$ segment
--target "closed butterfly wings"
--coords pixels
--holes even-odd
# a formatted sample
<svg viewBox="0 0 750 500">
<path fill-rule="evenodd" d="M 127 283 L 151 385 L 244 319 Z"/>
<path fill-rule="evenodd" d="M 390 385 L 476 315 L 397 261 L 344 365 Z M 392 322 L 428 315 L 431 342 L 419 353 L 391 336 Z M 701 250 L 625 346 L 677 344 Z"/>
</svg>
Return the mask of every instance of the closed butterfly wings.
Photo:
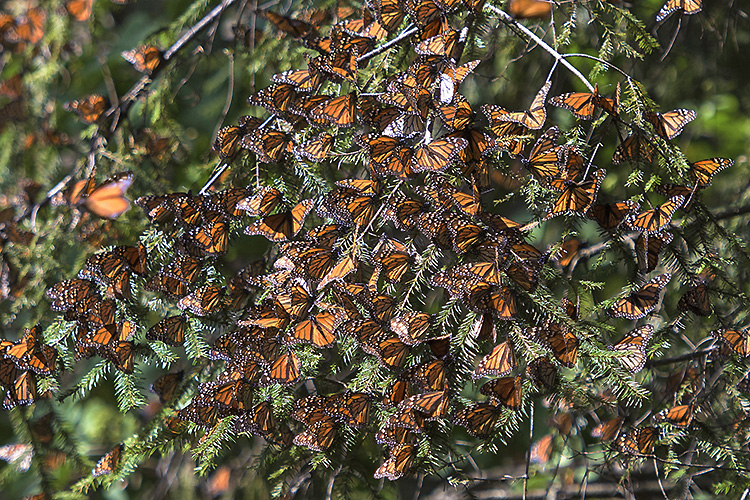
<svg viewBox="0 0 750 500">
<path fill-rule="evenodd" d="M 617 359 L 625 369 L 631 373 L 636 373 L 642 369 L 646 362 L 646 345 L 653 335 L 654 329 L 652 325 L 644 325 L 630 332 L 621 340 L 608 348 L 615 352 L 621 354 Z"/>
</svg>

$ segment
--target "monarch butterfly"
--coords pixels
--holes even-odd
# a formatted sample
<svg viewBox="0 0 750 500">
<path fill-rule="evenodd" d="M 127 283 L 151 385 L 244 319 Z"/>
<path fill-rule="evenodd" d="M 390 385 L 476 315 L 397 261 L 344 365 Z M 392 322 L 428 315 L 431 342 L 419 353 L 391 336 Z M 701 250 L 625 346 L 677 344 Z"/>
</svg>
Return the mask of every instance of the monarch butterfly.
<svg viewBox="0 0 750 500">
<path fill-rule="evenodd" d="M 591 207 L 588 213 L 589 217 L 598 223 L 601 228 L 607 231 L 611 231 L 617 228 L 625 219 L 628 215 L 638 209 L 640 205 L 637 202 L 630 200 L 611 204 L 595 205 Z"/>
<path fill-rule="evenodd" d="M 336 436 L 337 428 L 336 422 L 334 418 L 327 415 L 319 405 L 326 399 L 318 396 L 314 396 L 313 404 L 308 406 L 302 406 L 296 405 L 292 417 L 301 421 L 306 425 L 306 430 L 294 437 L 293 443 L 300 446 L 305 446 L 314 451 L 325 451 L 332 445 Z M 306 398 L 303 400 L 298 400 L 304 402 L 312 401 Z"/>
<path fill-rule="evenodd" d="M 446 389 L 446 377 L 445 362 L 441 359 L 424 362 L 410 368 L 402 373 L 399 377 L 400 380 L 408 380 L 419 386 L 423 389 L 429 391 L 441 391 Z"/>
<path fill-rule="evenodd" d="M 315 162 L 319 162 L 325 159 L 333 146 L 335 140 L 333 136 L 325 131 L 310 140 L 299 146 L 295 146 L 293 150 L 294 154 L 298 157 L 306 158 L 311 161 Z"/>
<path fill-rule="evenodd" d="M 567 328 L 559 324 L 551 323 L 543 327 L 536 327 L 529 330 L 542 344 L 551 349 L 556 359 L 564 366 L 571 368 L 576 364 L 579 341 L 577 337 Z"/>
<path fill-rule="evenodd" d="M 520 375 L 513 377 L 504 377 L 492 380 L 486 383 L 480 388 L 480 392 L 490 398 L 490 402 L 494 405 L 501 404 L 514 410 L 520 409 L 522 401 L 522 379 Z"/>
<path fill-rule="evenodd" d="M 385 239 L 380 241 L 373 252 L 372 258 L 376 267 L 386 281 L 393 283 L 399 283 L 408 269 L 411 259 L 411 255 L 406 251 L 406 247 L 401 243 L 395 240 L 389 239 Z"/>
<path fill-rule="evenodd" d="M 490 312 L 497 318 L 503 320 L 510 320 L 515 318 L 516 310 L 516 306 L 515 297 L 510 287 L 505 286 L 497 287 L 484 283 L 479 282 L 469 288 L 468 303 L 468 307 L 478 312 Z"/>
<path fill-rule="evenodd" d="M 640 234 L 635 243 L 636 254 L 639 270 L 646 273 L 653 271 L 658 263 L 659 256 L 665 247 L 672 241 L 673 237 L 671 233 L 667 232 L 662 232 L 650 236 L 644 233 Z"/>
<path fill-rule="evenodd" d="M 562 147 L 557 145 L 559 132 L 559 128 L 555 127 L 551 127 L 540 136 L 530 151 L 528 159 L 522 158 L 522 162 L 529 171 L 538 177 L 543 178 L 556 177 L 560 171 L 560 163 L 559 154 L 562 150 Z"/>
<path fill-rule="evenodd" d="M 133 181 L 133 172 L 128 171 L 115 174 L 95 187 L 92 179 L 78 182 L 69 194 L 69 203 L 74 206 L 81 206 L 98 217 L 109 219 L 116 219 L 130 208 L 130 201 L 125 197 L 125 193 Z"/>
<path fill-rule="evenodd" d="M 287 315 L 293 319 L 300 319 L 307 316 L 313 304 L 313 298 L 310 294 L 308 287 L 304 282 L 291 280 L 286 285 L 282 293 L 277 293 L 275 299 Z"/>
<path fill-rule="evenodd" d="M 415 433 L 407 429 L 399 427 L 388 427 L 384 426 L 375 434 L 375 439 L 378 444 L 396 445 L 401 444 L 414 444 L 416 441 L 416 437 Z"/>
<path fill-rule="evenodd" d="M 496 342 L 497 331 L 496 331 L 492 315 L 488 313 L 478 314 L 470 332 L 471 336 L 479 341 L 489 339 L 491 339 L 493 343 Z"/>
<path fill-rule="evenodd" d="M 399 339 L 382 335 L 374 337 L 364 337 L 360 336 L 360 342 L 364 351 L 377 357 L 380 362 L 389 367 L 401 367 L 405 363 L 410 347 Z"/>
<path fill-rule="evenodd" d="M 558 380 L 558 369 L 546 356 L 535 359 L 526 366 L 526 375 L 537 388 L 544 389 L 551 391 L 556 387 Z"/>
<path fill-rule="evenodd" d="M 101 297 L 98 292 L 96 286 L 92 281 L 80 279 L 71 279 L 56 284 L 47 290 L 46 294 L 52 301 L 51 308 L 55 311 L 69 311 L 76 314 L 84 314 L 96 304 L 101 301 Z"/>
<path fill-rule="evenodd" d="M 296 236 L 301 229 L 307 216 L 314 206 L 314 200 L 304 200 L 288 211 L 269 216 L 246 227 L 244 232 L 248 235 L 260 235 L 264 236 L 271 241 L 286 241 Z"/>
<path fill-rule="evenodd" d="M 426 313 L 416 312 L 412 311 L 390 320 L 390 329 L 397 334 L 401 341 L 408 345 L 417 345 L 425 340 L 431 325 L 431 319 L 430 315 Z"/>
<path fill-rule="evenodd" d="M 655 209 L 651 209 L 629 218 L 628 223 L 634 230 L 650 235 L 659 232 L 669 224 L 675 211 L 684 203 L 686 197 L 679 195 L 671 198 L 666 202 Z"/>
<path fill-rule="evenodd" d="M 621 340 L 615 344 L 609 347 L 609 349 L 623 355 L 617 358 L 624 368 L 630 372 L 635 373 L 639 371 L 644 367 L 646 360 L 646 345 L 653 335 L 654 329 L 652 325 L 645 325 L 635 329 L 630 332 Z"/>
<path fill-rule="evenodd" d="M 112 250 L 112 254 L 124 260 L 132 271 L 142 276 L 146 275 L 146 262 L 148 255 L 145 247 L 141 242 L 136 246 L 131 246 L 121 245 L 116 247 Z"/>
<path fill-rule="evenodd" d="M 436 109 L 443 123 L 450 131 L 461 130 L 467 127 L 473 122 L 475 115 L 471 107 L 466 98 L 459 94 L 456 94 L 455 101 L 456 102 L 438 105 Z"/>
<path fill-rule="evenodd" d="M 611 419 L 601 423 L 594 427 L 591 432 L 591 436 L 598 438 L 603 442 L 609 441 L 616 438 L 622 426 L 624 419 L 621 417 L 615 417 Z"/>
<path fill-rule="evenodd" d="M 359 428 L 369 424 L 370 398 L 366 393 L 353 392 L 348 390 L 342 393 L 332 395 L 327 398 L 323 409 L 324 413 L 329 416 L 346 425 Z"/>
<path fill-rule="evenodd" d="M 78 272 L 78 277 L 82 279 L 95 280 L 99 283 L 107 286 L 107 297 L 126 298 L 130 298 L 130 267 L 127 262 L 113 252 L 108 252 L 93 255 L 87 259 L 85 267 Z"/>
<path fill-rule="evenodd" d="M 124 59 L 133 65 L 138 72 L 151 76 L 164 61 L 163 56 L 163 52 L 155 46 L 147 45 L 143 45 L 129 51 L 124 51 L 120 54 Z"/>
<path fill-rule="evenodd" d="M 398 407 L 403 413 L 416 412 L 415 415 L 419 416 L 423 415 L 429 419 L 433 419 L 444 416 L 446 411 L 449 400 L 445 390 L 427 392 L 411 396 L 400 403 Z M 419 421 L 421 418 L 417 418 Z"/>
<path fill-rule="evenodd" d="M 644 111 L 644 118 L 653 126 L 655 133 L 667 140 L 672 139 L 680 134 L 685 125 L 696 118 L 696 111 L 681 108 L 663 113 L 648 111 Z"/>
<path fill-rule="evenodd" d="M 37 392 L 36 377 L 34 373 L 30 371 L 20 371 L 13 368 L 11 376 L 8 377 L 9 383 L 3 382 L 7 389 L 6 397 L 3 402 L 3 408 L 9 410 L 19 405 L 27 406 L 35 402 L 38 396 Z"/>
<path fill-rule="evenodd" d="M 405 12 L 403 6 L 403 2 L 400 0 L 375 0 L 373 3 L 376 21 L 387 31 L 392 32 L 399 28 L 405 16 Z"/>
<path fill-rule="evenodd" d="M 264 216 L 269 214 L 282 201 L 282 193 L 278 189 L 266 186 L 263 186 L 257 193 L 238 202 L 237 208 L 245 211 L 251 216 Z"/>
<path fill-rule="evenodd" d="M 455 412 L 452 419 L 454 424 L 464 427 L 470 435 L 480 439 L 486 439 L 493 435 L 494 428 L 502 412 L 500 407 L 485 403 L 479 403 Z"/>
<path fill-rule="evenodd" d="M 594 113 L 597 107 L 604 109 L 616 116 L 618 113 L 619 103 L 614 99 L 603 98 L 598 92 L 598 86 L 595 84 L 594 89 L 591 93 L 568 93 L 550 98 L 550 104 L 570 110 L 577 118 L 584 120 L 592 120 L 594 117 Z"/>
<path fill-rule="evenodd" d="M 413 47 L 415 51 L 418 55 L 427 56 L 432 56 L 443 57 L 451 59 L 454 58 L 454 53 L 457 49 L 459 37 L 459 32 L 453 29 L 449 29 L 441 33 L 423 40 Z"/>
<path fill-rule="evenodd" d="M 224 295 L 224 288 L 211 285 L 204 285 L 179 300 L 177 304 L 178 308 L 189 311 L 197 316 L 207 316 L 217 311 L 222 306 Z"/>
<path fill-rule="evenodd" d="M 315 91 L 323 82 L 324 80 L 321 74 L 315 68 L 309 68 L 305 70 L 290 70 L 277 74 L 273 75 L 271 79 L 273 82 L 293 85 L 298 91 L 303 92 Z"/>
<path fill-rule="evenodd" d="M 467 252 L 480 243 L 486 240 L 486 236 L 484 230 L 481 226 L 468 221 L 462 217 L 454 215 L 448 217 L 448 228 L 452 237 L 454 250 L 460 254 Z"/>
<path fill-rule="evenodd" d="M 535 97 L 529 109 L 521 112 L 510 112 L 494 105 L 491 109 L 497 120 L 503 122 L 511 122 L 519 124 L 531 130 L 537 130 L 543 127 L 546 120 L 546 114 L 545 103 L 546 97 L 551 87 L 551 81 L 547 81 L 542 87 Z"/>
<path fill-rule="evenodd" d="M 356 104 L 357 98 L 356 93 L 352 92 L 343 96 L 333 98 L 312 108 L 309 113 L 313 118 L 326 120 L 341 128 L 353 126 L 356 112 Z"/>
<path fill-rule="evenodd" d="M 441 171 L 448 167 L 453 160 L 458 154 L 462 150 L 468 145 L 468 141 L 459 137 L 442 137 L 444 138 L 434 140 L 426 144 L 421 144 L 414 149 L 413 157 L 411 161 L 411 167 L 413 172 L 432 172 Z"/>
<path fill-rule="evenodd" d="M 378 200 L 377 197 L 368 194 L 364 194 L 357 189 L 339 187 L 329 192 L 318 207 L 319 214 L 325 217 L 329 217 L 340 224 L 362 226 L 369 223 L 374 213 L 374 209 Z"/>
<path fill-rule="evenodd" d="M 523 150 L 524 146 L 528 139 L 529 130 L 525 127 L 519 124 L 511 122 L 500 121 L 499 118 L 505 114 L 506 110 L 498 106 L 487 105 L 483 105 L 482 110 L 488 118 L 491 131 L 497 138 L 496 145 L 498 149 L 506 151 L 513 157 L 519 155 Z"/>
<path fill-rule="evenodd" d="M 332 282 L 341 280 L 357 269 L 356 249 L 352 249 L 351 253 L 335 265 L 323 278 L 318 285 L 318 289 L 322 289 Z"/>
<path fill-rule="evenodd" d="M 353 48 L 357 50 L 358 54 L 365 54 L 375 47 L 376 40 L 374 37 L 357 33 L 343 27 L 342 23 L 336 23 L 331 31 L 332 50 L 348 51 Z"/>
<path fill-rule="evenodd" d="M 671 273 L 665 273 L 654 278 L 627 297 L 618 300 L 608 311 L 612 317 L 624 317 L 631 320 L 640 319 L 655 309 L 658 303 L 660 291 L 665 288 L 671 278 Z"/>
<path fill-rule="evenodd" d="M 25 370 L 29 369 L 38 374 L 47 375 L 51 375 L 56 369 L 58 353 L 54 348 L 44 343 L 41 326 L 36 325 L 30 329 L 24 329 L 24 334 L 20 340 L 14 344 L 4 340 L 6 344 L 4 351 L 3 357 L 12 361 L 20 369 Z"/>
<path fill-rule="evenodd" d="M 626 137 L 616 149 L 612 158 L 612 162 L 617 165 L 627 162 L 636 162 L 643 161 L 648 163 L 653 160 L 654 145 L 648 141 L 638 132 L 633 132 L 627 137 Z"/>
<path fill-rule="evenodd" d="M 306 319 L 295 325 L 294 330 L 291 335 L 293 340 L 309 343 L 317 347 L 331 347 L 336 340 L 335 332 L 337 327 L 341 322 L 341 315 L 326 311 L 322 311 L 317 314 Z"/>
<path fill-rule="evenodd" d="M 117 307 L 115 302 L 111 300 L 106 300 L 96 304 L 90 311 L 86 319 L 90 334 L 76 339 L 81 343 L 87 346 L 92 346 L 98 349 L 113 346 L 118 342 L 128 340 L 132 335 L 135 329 L 134 324 L 129 321 L 118 322 L 116 318 L 116 311 Z"/>
<path fill-rule="evenodd" d="M 569 181 L 562 181 L 558 179 L 551 180 L 551 186 L 562 191 L 549 213 L 542 220 L 544 221 L 559 215 L 568 214 L 572 214 L 580 216 L 585 216 L 595 200 L 600 186 L 606 174 L 605 169 L 600 169 L 594 172 L 592 179 L 578 183 Z"/>
<path fill-rule="evenodd" d="M 131 341 L 120 340 L 115 342 L 109 346 L 109 349 L 105 351 L 104 356 L 120 371 L 127 374 L 132 374 L 134 370 L 135 356 L 135 344 Z"/>
<path fill-rule="evenodd" d="M 264 130 L 252 130 L 248 134 L 244 135 L 241 141 L 241 146 L 256 153 L 258 162 L 267 163 L 279 162 L 284 157 L 285 153 L 293 152 L 293 141 L 292 136 L 282 131 L 276 130 L 262 129 Z"/>
<path fill-rule="evenodd" d="M 705 283 L 700 283 L 694 287 L 689 289 L 680 299 L 678 303 L 678 307 L 681 311 L 692 312 L 697 315 L 706 317 L 711 315 L 713 311 L 709 298 L 708 291 L 708 285 Z"/>
<path fill-rule="evenodd" d="M 280 15 L 271 11 L 259 11 L 260 14 L 270 22 L 278 29 L 296 38 L 301 38 L 315 31 L 314 25 L 304 21 Z"/>
<path fill-rule="evenodd" d="M 489 354 L 483 357 L 472 374 L 472 378 L 476 379 L 487 376 L 504 376 L 510 373 L 516 366 L 512 347 L 510 341 L 505 341 L 495 346 Z"/>
<path fill-rule="evenodd" d="M 109 100 L 99 94 L 93 94 L 82 99 L 72 101 L 65 103 L 64 108 L 67 111 L 74 111 L 84 123 L 91 124 L 98 122 L 104 113 L 109 109 L 110 105 Z"/>
<path fill-rule="evenodd" d="M 232 158 L 237 154 L 242 138 L 252 130 L 257 129 L 262 123 L 260 119 L 248 116 L 244 116 L 240 118 L 238 125 L 226 126 L 220 129 L 212 146 L 212 149 L 217 152 L 222 159 Z"/>
<path fill-rule="evenodd" d="M 179 346 L 183 344 L 185 337 L 185 333 L 187 329 L 187 318 L 181 315 L 165 318 L 154 325 L 146 332 L 146 340 L 157 340 L 162 341 L 168 345 L 175 346 Z"/>
<path fill-rule="evenodd" d="M 708 186 L 711 182 L 713 175 L 720 171 L 732 166 L 734 162 L 730 159 L 724 158 L 711 158 L 693 163 L 689 163 L 690 169 L 690 175 L 696 180 L 697 186 L 702 187 Z"/>
<path fill-rule="evenodd" d="M 658 423 L 665 422 L 679 428 L 685 428 L 689 427 L 692 420 L 695 408 L 693 404 L 689 404 L 687 405 L 679 405 L 670 409 L 666 409 L 661 411 L 653 417 L 653 422 Z"/>
<path fill-rule="evenodd" d="M 228 247 L 230 226 L 221 214 L 214 213 L 215 218 L 207 224 L 191 231 L 187 235 L 183 235 L 183 242 L 188 244 L 187 250 L 191 253 L 200 255 L 215 256 L 225 253 Z M 195 242 L 195 246 L 190 244 Z M 197 247 L 195 250 L 191 247 Z"/>
<path fill-rule="evenodd" d="M 554 436 L 551 434 L 547 434 L 531 445 L 529 453 L 529 461 L 533 463 L 543 464 L 549 461 L 553 452 L 554 444 Z"/>
<path fill-rule="evenodd" d="M 750 355 L 750 335 L 748 330 L 736 330 L 720 329 L 711 332 L 712 336 L 728 346 L 739 355 L 743 357 Z"/>
<path fill-rule="evenodd" d="M 542 0 L 511 0 L 508 5 L 508 13 L 517 19 L 545 19 L 550 16 L 552 9 L 552 3 Z"/>
<path fill-rule="evenodd" d="M 632 455 L 643 456 L 653 456 L 656 442 L 659 436 L 658 428 L 654 427 L 641 427 L 620 435 L 615 442 L 616 447 L 621 451 Z"/>
<path fill-rule="evenodd" d="M 92 470 L 92 476 L 97 477 L 102 475 L 111 474 L 119 465 L 124 448 L 124 444 L 121 443 L 101 458 Z"/>
<path fill-rule="evenodd" d="M 283 252 L 293 264 L 294 272 L 313 280 L 321 280 L 330 270 L 334 265 L 336 254 L 332 249 L 323 247 L 313 247 L 303 248 L 298 251 L 295 250 L 290 253 Z M 289 247 L 290 250 L 296 247 Z"/>
<path fill-rule="evenodd" d="M 187 294 L 187 287 L 185 283 L 177 279 L 160 273 L 149 280 L 144 286 L 145 289 L 149 291 L 155 291 L 164 293 L 173 298 L 178 298 Z"/>
<path fill-rule="evenodd" d="M 358 49 L 355 44 L 348 48 L 335 48 L 329 53 L 308 61 L 308 65 L 316 70 L 323 72 L 329 75 L 332 81 L 338 82 L 346 80 L 356 85 L 358 73 Z M 358 38 L 360 40 L 375 41 L 367 38 Z"/>
<path fill-rule="evenodd" d="M 175 396 L 184 376 L 184 370 L 173 373 L 168 373 L 161 376 L 151 385 L 151 390 L 159 396 L 159 399 L 163 404 L 171 400 Z"/>
<path fill-rule="evenodd" d="M 417 455 L 417 446 L 412 444 L 398 444 L 393 446 L 390 450 L 388 458 L 377 468 L 374 474 L 375 479 L 386 478 L 392 481 L 399 479 L 405 475 L 410 470 Z"/>
<path fill-rule="evenodd" d="M 403 230 L 410 230 L 415 226 L 415 222 L 413 216 L 423 212 L 426 208 L 426 204 L 422 202 L 407 197 L 398 192 L 388 202 L 384 215 L 393 222 L 396 227 Z"/>
<path fill-rule="evenodd" d="M 456 104 L 453 109 L 459 111 L 458 115 L 464 117 L 459 119 L 459 123 L 452 120 L 446 120 L 452 124 L 449 128 L 455 130 L 464 128 L 473 120 L 474 114 L 468 102 L 456 89 L 481 61 L 475 60 L 458 67 L 450 61 L 444 67 L 440 69 L 440 73 L 437 77 L 439 81 L 439 94 L 438 98 L 439 102 L 445 105 L 455 101 Z M 464 122 L 462 126 L 460 122 Z"/>
<path fill-rule="evenodd" d="M 210 429 L 214 427 L 218 421 L 220 417 L 218 406 L 204 403 L 198 398 L 194 398 L 192 402 L 187 406 L 178 411 L 178 418 L 181 420 L 185 420 L 190 421 L 204 428 Z"/>
<path fill-rule="evenodd" d="M 232 188 L 212 194 L 204 204 L 210 211 L 216 212 L 229 219 L 236 220 L 245 215 L 245 210 L 239 208 L 239 203 L 250 195 L 250 190 L 242 188 Z"/>
<path fill-rule="evenodd" d="M 659 22 L 665 19 L 676 10 L 682 10 L 684 15 L 692 15 L 701 12 L 702 8 L 702 0 L 668 0 L 661 8 L 656 17 L 656 21 Z"/>
<path fill-rule="evenodd" d="M 291 385 L 296 383 L 300 377 L 301 363 L 294 351 L 289 351 L 281 356 L 272 364 L 266 377 L 260 381 L 261 385 L 266 385 L 269 383 L 279 383 L 283 385 Z"/>
<path fill-rule="evenodd" d="M 93 8 L 93 0 L 70 0 L 64 5 L 69 14 L 77 21 L 85 21 L 90 18 Z"/>
</svg>

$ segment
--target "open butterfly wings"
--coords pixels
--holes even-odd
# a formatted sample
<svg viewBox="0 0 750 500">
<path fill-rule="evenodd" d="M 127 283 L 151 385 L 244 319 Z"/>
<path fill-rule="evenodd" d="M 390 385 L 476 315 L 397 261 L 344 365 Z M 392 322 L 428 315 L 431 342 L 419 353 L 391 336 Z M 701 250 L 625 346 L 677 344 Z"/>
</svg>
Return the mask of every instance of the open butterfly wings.
<svg viewBox="0 0 750 500">
<path fill-rule="evenodd" d="M 551 87 L 551 81 L 547 81 L 542 87 L 535 97 L 527 111 L 519 112 L 513 112 L 505 111 L 498 107 L 493 108 L 494 113 L 497 121 L 516 123 L 532 130 L 536 130 L 542 128 L 546 120 L 546 112 L 545 105 L 546 97 Z"/>
<path fill-rule="evenodd" d="M 623 317 L 633 320 L 642 318 L 655 309 L 659 301 L 660 292 L 664 289 L 671 279 L 671 274 L 667 273 L 656 277 L 626 297 L 618 300 L 607 312 L 613 317 Z"/>
<path fill-rule="evenodd" d="M 656 17 L 657 22 L 663 21 L 665 19 L 674 12 L 678 10 L 682 10 L 684 15 L 691 15 L 696 14 L 702 11 L 702 0 L 668 0 L 661 8 Z"/>
</svg>

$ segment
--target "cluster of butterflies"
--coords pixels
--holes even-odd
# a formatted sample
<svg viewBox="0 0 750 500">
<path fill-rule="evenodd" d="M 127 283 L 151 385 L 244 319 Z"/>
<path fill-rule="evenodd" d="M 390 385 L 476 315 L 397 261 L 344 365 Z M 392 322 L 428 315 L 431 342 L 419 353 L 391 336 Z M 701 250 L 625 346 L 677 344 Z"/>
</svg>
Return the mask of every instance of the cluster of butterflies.
<svg viewBox="0 0 750 500">
<path fill-rule="evenodd" d="M 581 121 L 605 116 L 621 125 L 619 86 L 615 97 L 600 96 L 598 89 L 546 98 L 553 84 L 547 80 L 523 112 L 486 104 L 478 114 L 457 88 L 480 61 L 458 65 L 464 41 L 448 16 L 461 9 L 482 10 L 482 0 L 378 0 L 365 8 L 362 19 L 337 23 L 325 38 L 309 23 L 264 11 L 265 19 L 317 52 L 306 69 L 274 74 L 272 85 L 253 94 L 248 102 L 273 114 L 268 121 L 248 116 L 220 130 L 213 147 L 225 163 L 249 153 L 260 163 L 322 163 L 336 153 L 337 138 L 351 129 L 369 175 L 340 180 L 322 197 L 296 200 L 275 187 L 233 188 L 204 195 L 177 193 L 141 197 L 135 202 L 172 245 L 164 256 L 139 245 L 117 247 L 90 257 L 76 278 L 53 285 L 47 292 L 52 308 L 70 322 L 76 360 L 100 356 L 123 374 L 135 373 L 138 354 L 147 354 L 128 306 L 142 290 L 161 294 L 179 309 L 147 329 L 146 341 L 183 346 L 193 317 L 231 322 L 231 328 L 212 341 L 208 355 L 214 373 L 196 386 L 193 398 L 165 422 L 165 433 L 180 434 L 188 421 L 209 432 L 229 416 L 235 432 L 253 433 L 282 448 L 294 444 L 321 453 L 334 447 L 340 434 L 371 432 L 387 452 L 374 477 L 395 480 L 410 472 L 434 420 L 452 423 L 478 439 L 492 438 L 503 420 L 523 407 L 525 391 L 555 392 L 563 368 L 576 368 L 581 342 L 575 327 L 581 320 L 578 305 L 565 298 L 555 315 L 538 315 L 516 337 L 497 338 L 502 322 L 528 322 L 522 302 L 541 285 L 543 268 L 555 257 L 529 243 L 527 226 L 486 209 L 483 200 L 490 165 L 499 151 L 519 160 L 534 179 L 551 194 L 540 224 L 562 215 L 592 219 L 608 234 L 634 233 L 637 265 L 644 275 L 657 269 L 661 252 L 671 243 L 671 219 L 678 209 L 688 210 L 696 191 L 709 185 L 714 174 L 732 164 L 729 159 L 713 158 L 688 164 L 688 186 L 664 185 L 659 188 L 666 201 L 643 212 L 635 199 L 603 204 L 597 197 L 607 171 L 595 167 L 576 146 L 559 143 L 560 130 L 547 127 L 527 149 L 531 137 L 546 126 L 547 103 L 569 110 Z M 36 400 L 36 375 L 51 376 L 57 369 L 57 349 L 43 343 L 40 328 L 27 332 L 18 344 L 1 343 L 0 383 L 7 389 L 6 408 Z M 615 151 L 612 164 L 651 162 L 663 142 L 677 137 L 696 112 L 680 109 L 665 113 L 647 112 Z M 379 42 L 400 30 L 407 18 L 418 28 L 410 41 L 416 56 L 407 69 L 371 89 L 373 79 L 360 86 L 360 75 Z M 409 296 L 425 295 L 459 305 L 472 320 L 468 334 L 487 348 L 468 375 L 456 364 L 464 339 L 434 315 L 417 310 Z M 352 371 L 369 362 L 387 382 L 385 389 L 344 386 L 342 391 L 310 394 L 301 381 L 316 378 L 321 363 L 332 363 L 343 352 Z M 133 177 L 125 171 L 98 185 L 91 180 L 79 183 L 66 202 L 113 219 L 130 206 L 124 194 Z M 239 229 L 273 243 L 268 259 L 249 266 L 222 284 L 213 266 Z M 672 275 L 664 272 L 613 301 L 609 316 L 639 321 L 655 310 Z M 629 455 L 652 455 L 660 432 L 655 425 L 622 430 L 624 419 L 616 416 L 592 432 Z M 633 375 L 643 369 L 654 326 L 644 323 L 608 347 L 623 370 Z M 705 317 L 713 313 L 708 298 L 709 276 L 701 276 L 680 300 L 680 310 Z M 181 370 L 161 376 L 151 386 L 163 404 L 174 404 L 191 385 Z M 295 430 L 279 419 L 283 411 L 259 395 L 276 384 L 298 397 L 287 413 L 298 424 Z M 164 63 L 159 49 L 144 46 L 123 55 L 147 75 Z M 69 105 L 86 121 L 95 123 L 110 106 L 102 97 L 92 97 Z M 740 357 L 750 354 L 748 332 L 722 329 L 713 335 Z M 662 411 L 653 422 L 689 427 L 696 405 L 690 403 Z M 119 444 L 95 466 L 94 477 L 116 471 L 125 447 Z M 485 380 L 478 391 L 486 400 L 469 402 L 460 396 L 463 375 Z M 538 347 L 532 359 L 517 358 L 519 338 Z M 374 226 L 386 233 L 371 242 Z"/>
</svg>

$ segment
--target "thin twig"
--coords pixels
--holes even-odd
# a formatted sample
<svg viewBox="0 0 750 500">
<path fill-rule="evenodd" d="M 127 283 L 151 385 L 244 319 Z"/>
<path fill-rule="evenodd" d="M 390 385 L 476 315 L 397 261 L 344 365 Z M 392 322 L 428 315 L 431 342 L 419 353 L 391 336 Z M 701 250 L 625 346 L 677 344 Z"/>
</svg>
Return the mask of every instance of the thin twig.
<svg viewBox="0 0 750 500">
<path fill-rule="evenodd" d="M 654 360 L 649 360 L 645 363 L 647 367 L 652 367 L 673 364 L 688 360 L 692 360 L 697 358 L 701 358 L 709 355 L 713 352 L 718 350 L 719 346 L 715 346 L 674 357 Z"/>
<path fill-rule="evenodd" d="M 392 40 L 372 50 L 357 58 L 357 62 L 359 63 L 367 60 L 389 49 L 393 46 L 399 43 L 405 39 L 418 32 L 418 27 L 407 27 L 407 29 L 398 36 Z"/>
<path fill-rule="evenodd" d="M 570 71 L 585 84 L 588 89 L 593 93 L 594 87 L 579 70 L 566 60 L 564 56 L 560 54 L 530 30 L 508 14 L 502 10 L 489 4 L 485 4 L 488 9 L 499 16 L 502 21 L 513 26 L 521 31 L 534 41 Z"/>
</svg>

